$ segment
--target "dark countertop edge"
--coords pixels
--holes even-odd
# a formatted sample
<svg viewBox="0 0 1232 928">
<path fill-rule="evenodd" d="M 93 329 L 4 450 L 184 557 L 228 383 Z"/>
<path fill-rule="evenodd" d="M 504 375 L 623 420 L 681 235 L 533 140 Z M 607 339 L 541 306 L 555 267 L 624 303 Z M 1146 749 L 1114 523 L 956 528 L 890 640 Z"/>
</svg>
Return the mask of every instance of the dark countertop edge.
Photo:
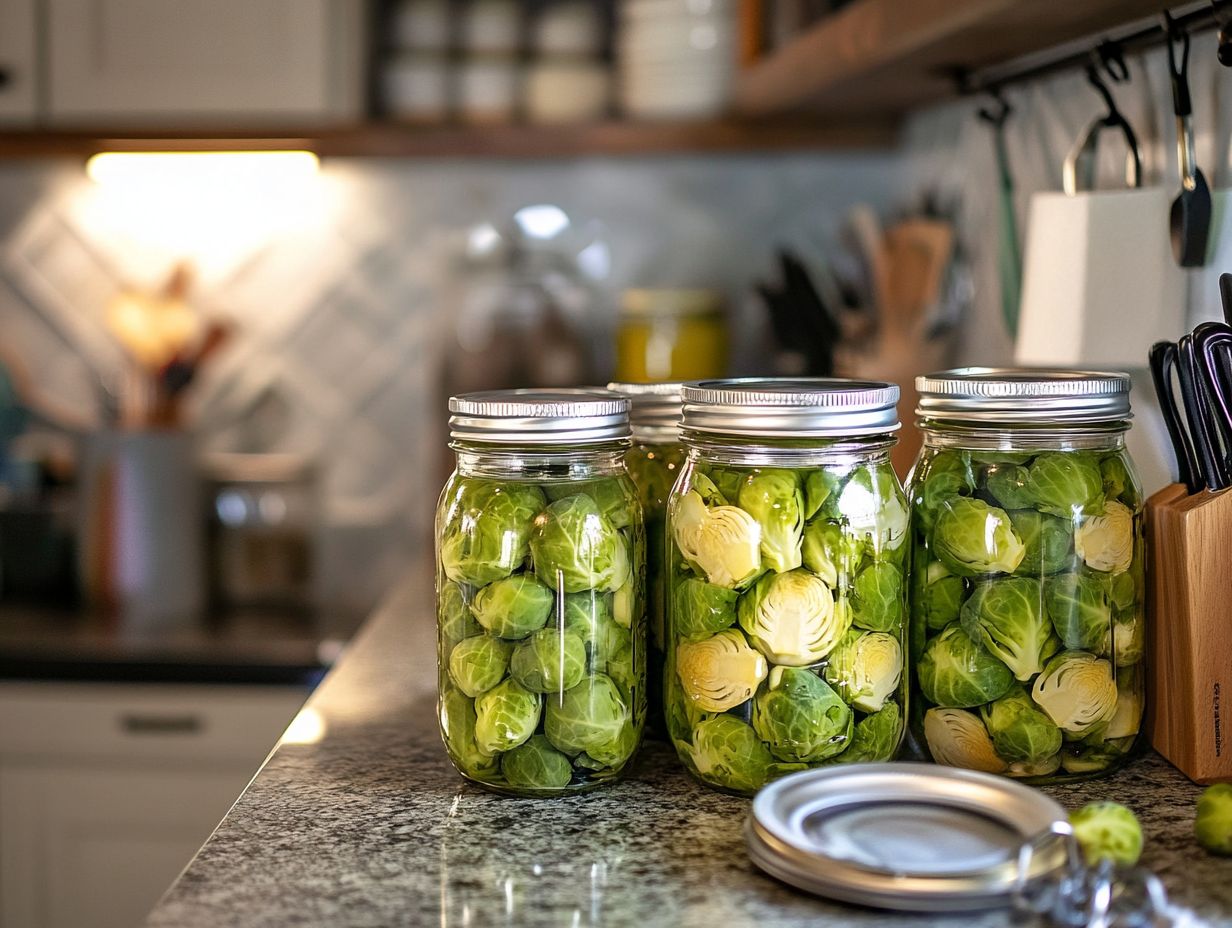
<svg viewBox="0 0 1232 928">
<path fill-rule="evenodd" d="M 182 660 L 161 660 L 145 661 L 123 660 L 108 661 L 6 656 L 0 659 L 0 681 L 32 681 L 152 684 L 181 684 L 288 685 L 315 688 L 324 677 L 329 668 L 318 663 L 283 663 L 206 662 Z"/>
</svg>

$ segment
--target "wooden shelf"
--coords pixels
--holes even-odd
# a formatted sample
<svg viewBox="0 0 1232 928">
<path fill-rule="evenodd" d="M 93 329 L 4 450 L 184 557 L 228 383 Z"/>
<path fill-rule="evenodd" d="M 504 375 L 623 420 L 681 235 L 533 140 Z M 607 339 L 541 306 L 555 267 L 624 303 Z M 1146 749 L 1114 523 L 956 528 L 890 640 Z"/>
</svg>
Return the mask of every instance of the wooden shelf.
<svg viewBox="0 0 1232 928">
<path fill-rule="evenodd" d="M 842 119 L 857 117 L 874 119 L 898 116 L 913 108 L 955 95 L 955 74 L 1006 62 L 1154 15 L 1170 4 L 1156 0 L 857 0 L 741 72 L 736 98 L 738 112 L 750 116 L 769 116 L 801 111 Z"/>
<path fill-rule="evenodd" d="M 263 131 L 209 130 L 56 131 L 0 132 L 0 158 L 63 156 L 87 156 L 98 151 L 310 149 L 325 157 L 552 159 L 585 156 L 619 156 L 887 147 L 895 140 L 892 120 L 837 121 L 812 118 L 648 123 L 616 121 L 576 126 L 419 126 L 377 123 L 325 130 Z"/>
</svg>

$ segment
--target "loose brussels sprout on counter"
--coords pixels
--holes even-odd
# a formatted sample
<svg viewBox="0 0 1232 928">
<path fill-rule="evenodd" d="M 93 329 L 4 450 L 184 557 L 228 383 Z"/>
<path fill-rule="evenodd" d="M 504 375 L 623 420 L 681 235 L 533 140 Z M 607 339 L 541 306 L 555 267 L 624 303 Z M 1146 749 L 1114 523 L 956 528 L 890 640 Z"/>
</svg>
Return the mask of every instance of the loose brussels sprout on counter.
<svg viewBox="0 0 1232 928">
<path fill-rule="evenodd" d="M 920 742 L 937 762 L 1040 780 L 1091 775 L 1118 767 L 1135 746 L 1143 715 L 1144 567 L 1142 494 L 1123 450 L 976 451 L 952 447 L 926 447 L 913 473 L 910 489 L 913 504 L 912 653 L 914 684 L 922 698 L 913 709 L 912 724 Z"/>
<path fill-rule="evenodd" d="M 798 468 L 713 464 L 694 458 L 687 464 L 668 507 L 669 579 L 665 696 L 667 729 L 683 763 L 699 779 L 725 790 L 750 794 L 778 775 L 820 764 L 891 759 L 897 752 L 906 718 L 905 629 L 908 508 L 892 471 L 884 461 Z"/>
<path fill-rule="evenodd" d="M 1232 857 L 1232 784 L 1224 783 L 1209 787 L 1201 794 L 1196 805 L 1195 836 L 1199 844 L 1208 851 L 1218 855 Z"/>
<path fill-rule="evenodd" d="M 1095 866 L 1106 859 L 1117 865 L 1129 867 L 1137 864 L 1143 848 L 1143 835 L 1140 823 L 1132 811 L 1124 805 L 1110 801 L 1101 801 L 1088 804 L 1069 814 L 1069 821 L 1088 866 Z"/>
<path fill-rule="evenodd" d="M 610 778 L 627 766 L 639 743 L 646 713 L 644 583 L 644 540 L 640 505 L 629 477 L 621 475 L 580 481 L 548 480 L 533 484 L 454 476 L 443 495 L 439 519 L 438 612 L 441 728 L 450 758 L 464 775 L 494 789 L 534 795 L 584 789 Z"/>
</svg>

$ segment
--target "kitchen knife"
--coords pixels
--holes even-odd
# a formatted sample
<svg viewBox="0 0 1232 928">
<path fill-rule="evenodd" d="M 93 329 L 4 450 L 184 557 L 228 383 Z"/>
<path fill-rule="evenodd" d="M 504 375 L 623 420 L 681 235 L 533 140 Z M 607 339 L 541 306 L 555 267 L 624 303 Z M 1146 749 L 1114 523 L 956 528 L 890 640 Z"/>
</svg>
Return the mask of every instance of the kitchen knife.
<svg viewBox="0 0 1232 928">
<path fill-rule="evenodd" d="M 1149 361 L 1152 377 L 1164 420 L 1177 462 L 1178 479 L 1191 495 L 1201 488 L 1202 483 L 1199 473 L 1199 466 L 1185 421 L 1185 415 L 1178 403 L 1172 374 L 1177 365 L 1176 344 L 1168 341 L 1160 341 L 1153 345 L 1149 354 Z"/>
</svg>

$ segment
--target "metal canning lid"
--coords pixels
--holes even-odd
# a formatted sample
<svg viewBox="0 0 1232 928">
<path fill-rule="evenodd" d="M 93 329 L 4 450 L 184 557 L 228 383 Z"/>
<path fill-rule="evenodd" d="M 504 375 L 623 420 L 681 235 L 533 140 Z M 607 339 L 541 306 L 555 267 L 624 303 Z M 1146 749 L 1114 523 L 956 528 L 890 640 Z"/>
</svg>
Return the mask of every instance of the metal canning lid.
<svg viewBox="0 0 1232 928">
<path fill-rule="evenodd" d="M 899 428 L 897 409 L 900 388 L 890 383 L 829 378 L 746 378 L 693 382 L 682 386 L 683 414 L 682 423 L 684 430 L 739 437 L 809 437 L 832 438 L 868 436 L 892 432 Z"/>
<path fill-rule="evenodd" d="M 641 432 L 650 437 L 674 439 L 681 419 L 681 382 L 653 383 L 638 383 L 612 382 L 607 385 L 608 390 L 628 397 L 631 403 L 631 425 L 636 438 Z"/>
<path fill-rule="evenodd" d="M 602 389 L 523 389 L 479 392 L 450 397 L 450 439 L 503 444 L 551 445 L 564 443 L 585 444 L 624 440 L 630 437 L 629 413 L 630 401 L 626 398 Z"/>
<path fill-rule="evenodd" d="M 975 424 L 986 423 L 1028 424 L 1117 422 L 1131 418 L 1129 375 L 1122 372 L 1052 369 L 967 367 L 921 376 L 915 380 L 919 401 L 915 414 L 923 418 Z"/>
<path fill-rule="evenodd" d="M 912 763 L 870 763 L 809 770 L 783 777 L 761 790 L 755 797 L 745 831 L 749 855 L 759 868 L 791 885 L 828 898 L 880 908 L 918 912 L 949 912 L 985 909 L 1008 904 L 1020 878 L 1020 852 L 1024 843 L 1039 842 L 1028 864 L 1027 878 L 1034 881 L 1066 866 L 1068 849 L 1062 840 L 1040 840 L 1067 818 L 1064 808 L 1043 793 L 1007 778 L 972 771 Z"/>
</svg>

